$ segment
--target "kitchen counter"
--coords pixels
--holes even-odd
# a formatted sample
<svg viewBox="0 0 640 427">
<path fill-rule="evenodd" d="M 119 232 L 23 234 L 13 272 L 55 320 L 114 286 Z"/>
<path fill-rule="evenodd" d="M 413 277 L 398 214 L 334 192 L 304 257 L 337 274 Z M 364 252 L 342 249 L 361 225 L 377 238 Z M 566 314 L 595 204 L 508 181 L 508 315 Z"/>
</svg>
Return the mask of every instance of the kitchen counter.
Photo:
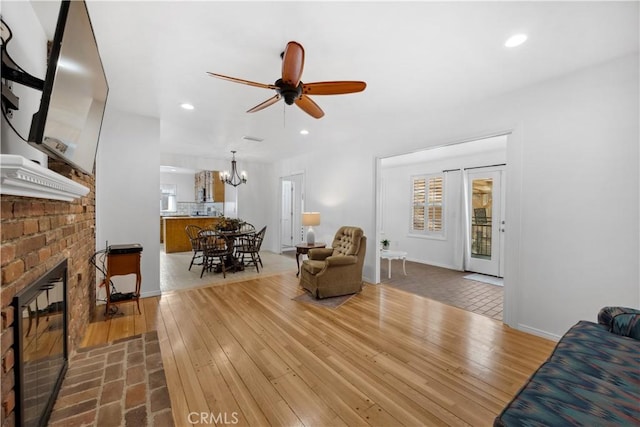
<svg viewBox="0 0 640 427">
<path fill-rule="evenodd" d="M 162 224 L 162 235 L 164 243 L 165 252 L 167 253 L 191 251 L 191 243 L 185 231 L 186 225 L 195 225 L 204 228 L 213 228 L 219 221 L 221 217 L 205 216 L 176 216 L 170 217 L 166 216 L 161 218 Z"/>
</svg>

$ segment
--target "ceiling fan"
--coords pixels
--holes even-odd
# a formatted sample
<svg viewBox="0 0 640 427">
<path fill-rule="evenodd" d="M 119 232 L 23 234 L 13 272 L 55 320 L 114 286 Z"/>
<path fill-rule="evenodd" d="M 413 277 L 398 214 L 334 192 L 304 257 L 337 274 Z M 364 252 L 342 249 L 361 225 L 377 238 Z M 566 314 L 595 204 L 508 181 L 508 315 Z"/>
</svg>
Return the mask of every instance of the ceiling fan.
<svg viewBox="0 0 640 427">
<path fill-rule="evenodd" d="M 302 83 L 301 78 L 304 65 L 304 50 L 301 44 L 294 41 L 290 41 L 281 55 L 282 59 L 282 76 L 273 84 L 264 84 L 227 76 L 219 74 L 208 72 L 209 75 L 222 79 L 251 86 L 276 90 L 276 95 L 248 110 L 248 113 L 256 112 L 274 104 L 283 97 L 287 105 L 295 104 L 308 114 L 317 119 L 324 117 L 324 111 L 307 95 L 330 95 L 345 94 L 363 91 L 366 87 L 366 83 L 359 81 L 332 81 L 308 83 Z"/>
</svg>

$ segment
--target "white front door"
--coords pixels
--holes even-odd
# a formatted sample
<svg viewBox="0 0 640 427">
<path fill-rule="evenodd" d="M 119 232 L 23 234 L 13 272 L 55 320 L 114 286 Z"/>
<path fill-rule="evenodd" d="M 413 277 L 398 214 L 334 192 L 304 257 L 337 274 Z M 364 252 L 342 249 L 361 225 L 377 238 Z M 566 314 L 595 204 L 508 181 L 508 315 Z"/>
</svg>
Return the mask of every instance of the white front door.
<svg viewBox="0 0 640 427">
<path fill-rule="evenodd" d="M 289 248 L 294 246 L 293 214 L 293 186 L 294 182 L 282 179 L 282 195 L 281 218 L 281 245 L 283 249 Z"/>
<path fill-rule="evenodd" d="M 304 174 L 296 174 L 281 178 L 281 207 L 280 230 L 281 250 L 289 250 L 302 242 L 303 237 L 302 232 L 301 217 L 302 213 Z"/>
<path fill-rule="evenodd" d="M 490 168 L 492 169 L 467 171 L 468 195 L 467 205 L 469 222 L 468 229 L 467 249 L 469 255 L 466 270 L 484 274 L 502 277 L 504 269 L 501 256 L 503 244 L 504 216 L 503 189 L 504 169 Z"/>
</svg>

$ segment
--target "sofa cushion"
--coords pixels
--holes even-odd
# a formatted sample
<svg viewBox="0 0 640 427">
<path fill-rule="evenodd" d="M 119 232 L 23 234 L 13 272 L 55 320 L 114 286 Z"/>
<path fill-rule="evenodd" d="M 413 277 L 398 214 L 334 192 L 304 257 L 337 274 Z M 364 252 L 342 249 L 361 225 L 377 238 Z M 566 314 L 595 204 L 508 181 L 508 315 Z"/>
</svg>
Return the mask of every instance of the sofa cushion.
<svg viewBox="0 0 640 427">
<path fill-rule="evenodd" d="M 550 357 L 527 382 L 494 422 L 494 426 L 505 426 L 542 425 L 546 426 L 567 425 L 634 425 L 640 418 L 640 406 L 638 402 L 640 386 L 640 341 L 610 333 L 605 326 L 582 320 L 569 330 L 561 339 Z"/>
<path fill-rule="evenodd" d="M 598 323 L 605 326 L 612 333 L 640 340 L 640 310 L 626 307 L 614 306 L 609 306 L 601 309 L 598 314 Z"/>
<path fill-rule="evenodd" d="M 571 356 L 577 353 L 585 353 L 596 358 L 614 360 L 621 364 L 640 363 L 640 354 L 637 352 L 640 347 L 640 341 L 639 341 L 609 333 L 605 327 L 588 321 L 580 321 L 567 332 L 558 343 L 552 355 L 561 355 L 565 354 Z"/>
<path fill-rule="evenodd" d="M 613 321 L 615 317 L 621 314 L 640 314 L 640 310 L 637 310 L 632 308 L 617 306 L 608 306 L 602 308 L 599 312 L 597 317 L 598 319 L 598 323 L 607 327 L 609 331 L 612 331 Z"/>
<path fill-rule="evenodd" d="M 516 426 L 531 425 L 550 426 L 635 425 L 640 415 L 638 407 L 638 395 L 597 378 L 577 375 L 572 369 L 555 363 L 548 363 L 543 365 L 506 411 L 501 415 L 499 426 Z"/>
<path fill-rule="evenodd" d="M 640 314 L 634 314 L 626 313 L 615 316 L 612 326 L 611 331 L 612 332 L 619 335 L 632 338 L 640 341 Z"/>
<path fill-rule="evenodd" d="M 591 322 L 581 321 L 569 330 L 557 345 L 550 359 L 552 362 L 563 363 L 578 375 L 598 378 L 606 381 L 618 387 L 625 387 L 638 392 L 640 384 L 640 341 L 613 334 L 607 331 L 605 327 Z"/>
</svg>

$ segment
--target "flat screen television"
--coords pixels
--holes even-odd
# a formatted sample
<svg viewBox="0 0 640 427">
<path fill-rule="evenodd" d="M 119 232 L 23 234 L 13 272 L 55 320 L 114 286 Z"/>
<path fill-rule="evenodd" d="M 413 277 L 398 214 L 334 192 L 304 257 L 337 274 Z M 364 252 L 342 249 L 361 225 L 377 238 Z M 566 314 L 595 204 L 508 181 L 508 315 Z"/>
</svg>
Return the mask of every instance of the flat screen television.
<svg viewBox="0 0 640 427">
<path fill-rule="evenodd" d="M 53 42 L 51 48 L 39 111 L 34 114 L 28 139 L 30 144 L 52 157 L 57 158 L 86 173 L 92 175 L 108 92 L 108 85 L 87 7 L 84 1 L 67 1 L 62 0 Z"/>
</svg>

